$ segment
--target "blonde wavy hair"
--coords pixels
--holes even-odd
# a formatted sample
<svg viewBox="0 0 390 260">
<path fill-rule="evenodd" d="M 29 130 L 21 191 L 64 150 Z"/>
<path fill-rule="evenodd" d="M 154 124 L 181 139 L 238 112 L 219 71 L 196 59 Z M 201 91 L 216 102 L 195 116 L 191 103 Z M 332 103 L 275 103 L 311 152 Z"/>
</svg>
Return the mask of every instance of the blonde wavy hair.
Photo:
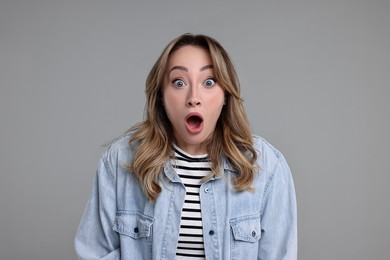
<svg viewBox="0 0 390 260">
<path fill-rule="evenodd" d="M 167 45 L 153 66 L 146 80 L 146 103 L 144 121 L 137 124 L 128 130 L 131 134 L 129 143 L 137 142 L 137 146 L 132 163 L 127 168 L 137 176 L 145 193 L 149 200 L 154 201 L 161 192 L 160 180 L 163 168 L 172 153 L 172 145 L 175 141 L 171 124 L 166 114 L 162 101 L 162 89 L 164 78 L 167 72 L 167 66 L 170 55 L 181 47 L 189 45 L 200 47 L 208 51 L 211 57 L 216 80 L 225 93 L 226 101 L 213 133 L 208 139 L 207 148 L 212 170 L 210 175 L 205 177 L 203 182 L 221 173 L 222 163 L 222 156 L 225 156 L 238 173 L 232 180 L 233 187 L 238 191 L 252 190 L 251 185 L 254 179 L 257 166 L 256 164 L 257 154 L 253 146 L 253 140 L 246 114 L 243 107 L 243 102 L 240 96 L 240 84 L 234 66 L 227 52 L 215 39 L 205 35 L 182 34 Z"/>
</svg>

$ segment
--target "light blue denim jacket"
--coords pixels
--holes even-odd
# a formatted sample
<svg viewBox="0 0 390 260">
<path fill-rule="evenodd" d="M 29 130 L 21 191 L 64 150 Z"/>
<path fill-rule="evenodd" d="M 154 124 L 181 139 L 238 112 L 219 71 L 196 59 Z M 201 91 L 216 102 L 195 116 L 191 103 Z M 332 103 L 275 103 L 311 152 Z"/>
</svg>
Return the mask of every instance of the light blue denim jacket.
<svg viewBox="0 0 390 260">
<path fill-rule="evenodd" d="M 128 144 L 129 136 L 123 136 L 112 144 L 104 153 L 99 164 L 94 182 L 91 196 L 88 202 L 75 238 L 75 248 L 80 259 L 137 259 L 175 259 L 175 255 L 179 232 L 181 212 L 184 203 L 185 189 L 179 177 L 168 161 L 163 170 L 162 191 L 155 202 L 150 202 L 145 196 L 135 175 L 125 170 L 122 166 L 131 162 L 136 147 Z M 249 260 L 253 259 L 276 260 L 297 258 L 297 214 L 295 192 L 292 177 L 288 166 L 281 153 L 260 137 L 254 136 L 254 145 L 259 154 L 258 159 L 259 171 L 252 186 L 256 190 L 238 192 L 233 189 L 229 180 L 237 174 L 225 158 L 223 160 L 223 176 L 216 177 L 202 184 L 200 191 L 201 208 L 206 259 L 230 259 Z"/>
</svg>

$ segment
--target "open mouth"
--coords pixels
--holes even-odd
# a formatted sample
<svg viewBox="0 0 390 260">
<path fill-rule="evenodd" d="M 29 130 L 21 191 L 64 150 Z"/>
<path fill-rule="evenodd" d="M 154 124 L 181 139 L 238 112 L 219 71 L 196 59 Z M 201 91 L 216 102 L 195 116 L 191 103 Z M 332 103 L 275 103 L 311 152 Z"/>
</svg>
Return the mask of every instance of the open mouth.
<svg viewBox="0 0 390 260">
<path fill-rule="evenodd" d="M 203 119 L 201 115 L 197 113 L 190 113 L 186 118 L 186 125 L 189 132 L 193 133 L 197 133 L 201 131 L 203 127 Z"/>
<path fill-rule="evenodd" d="M 195 116 L 189 116 L 191 117 L 187 118 L 187 124 L 192 128 L 198 128 L 201 124 L 203 121 L 201 117 L 193 115 Z"/>
</svg>

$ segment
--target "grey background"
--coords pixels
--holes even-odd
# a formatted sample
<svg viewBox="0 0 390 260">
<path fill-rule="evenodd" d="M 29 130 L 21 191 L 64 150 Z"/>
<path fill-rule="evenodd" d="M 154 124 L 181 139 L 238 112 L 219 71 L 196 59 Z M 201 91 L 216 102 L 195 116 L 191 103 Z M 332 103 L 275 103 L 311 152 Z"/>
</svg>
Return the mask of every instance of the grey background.
<svg viewBox="0 0 390 260">
<path fill-rule="evenodd" d="M 95 0 L 42 1 L 0 0 L 0 259 L 74 259 L 73 238 L 90 191 L 102 144 L 117 136 L 142 118 L 144 105 L 144 81 L 149 70 L 164 46 L 173 38 L 185 32 L 202 33 L 214 36 L 225 46 L 235 62 L 242 84 L 242 92 L 253 131 L 267 139 L 284 153 L 293 171 L 299 207 L 299 259 L 389 259 L 390 207 L 389 168 L 390 125 L 389 121 L 390 73 L 390 0 L 349 1 L 345 0 L 311 1 L 284 0 L 258 1 L 106 1 Z"/>
</svg>

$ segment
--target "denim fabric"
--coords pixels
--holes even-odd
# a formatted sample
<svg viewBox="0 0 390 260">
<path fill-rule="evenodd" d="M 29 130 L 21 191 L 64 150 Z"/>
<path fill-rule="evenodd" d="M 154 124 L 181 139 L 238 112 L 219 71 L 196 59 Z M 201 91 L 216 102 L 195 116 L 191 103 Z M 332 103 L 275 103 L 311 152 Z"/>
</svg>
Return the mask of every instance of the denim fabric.
<svg viewBox="0 0 390 260">
<path fill-rule="evenodd" d="M 155 202 L 150 202 L 144 195 L 136 176 L 124 169 L 123 165 L 131 162 L 136 147 L 128 144 L 129 136 L 123 136 L 112 144 L 104 153 L 99 163 L 92 191 L 75 238 L 75 248 L 80 259 L 175 259 L 175 255 L 179 232 L 180 219 L 185 195 L 185 188 L 168 160 L 163 170 L 161 183 L 162 191 Z M 259 171 L 253 184 L 254 191 L 237 192 L 232 187 L 230 181 L 237 174 L 224 157 L 222 176 L 216 177 L 202 184 L 200 194 L 206 259 L 255 259 L 276 260 L 297 258 L 297 214 L 295 192 L 290 169 L 281 153 L 260 137 L 254 136 L 255 148 L 258 152 Z"/>
</svg>

